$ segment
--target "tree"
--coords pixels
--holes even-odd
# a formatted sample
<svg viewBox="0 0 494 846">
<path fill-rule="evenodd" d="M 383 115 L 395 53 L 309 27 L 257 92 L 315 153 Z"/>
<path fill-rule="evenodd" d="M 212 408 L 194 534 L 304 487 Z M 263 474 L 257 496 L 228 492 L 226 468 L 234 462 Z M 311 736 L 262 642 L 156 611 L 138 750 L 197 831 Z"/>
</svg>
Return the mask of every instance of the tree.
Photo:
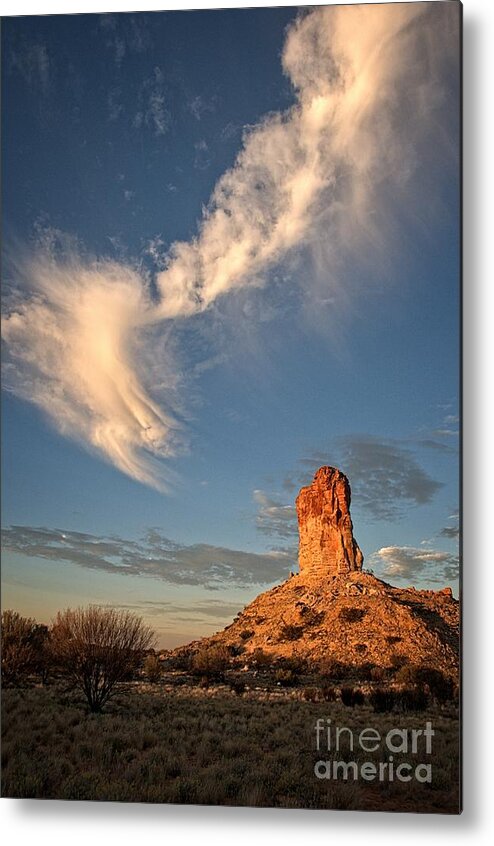
<svg viewBox="0 0 494 846">
<path fill-rule="evenodd" d="M 153 644 L 155 637 L 152 629 L 145 625 L 140 617 L 130 612 L 90 606 L 86 608 L 68 609 L 58 614 L 51 631 L 53 653 L 59 666 L 84 694 L 92 712 L 101 712 L 108 700 L 118 691 L 120 683 L 128 679 L 138 666 L 143 654 Z"/>
<path fill-rule="evenodd" d="M 7 610 L 2 613 L 1 624 L 1 638 L 2 656 L 1 663 L 3 684 L 8 685 L 17 685 L 23 682 L 31 673 L 38 672 L 44 673 L 46 668 L 46 647 L 48 636 L 48 628 L 31 618 L 22 617 L 17 611 Z"/>
</svg>

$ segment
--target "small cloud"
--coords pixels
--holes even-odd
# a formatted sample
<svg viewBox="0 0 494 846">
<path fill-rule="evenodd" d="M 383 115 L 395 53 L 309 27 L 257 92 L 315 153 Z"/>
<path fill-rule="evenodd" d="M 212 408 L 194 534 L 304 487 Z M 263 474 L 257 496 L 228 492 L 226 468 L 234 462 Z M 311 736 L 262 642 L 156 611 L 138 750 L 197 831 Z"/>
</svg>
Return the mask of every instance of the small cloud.
<svg viewBox="0 0 494 846">
<path fill-rule="evenodd" d="M 458 556 L 442 551 L 404 546 L 389 546 L 377 550 L 369 559 L 373 564 L 377 565 L 382 576 L 408 582 L 419 579 L 432 581 L 453 580 L 458 577 L 459 565 Z"/>
<path fill-rule="evenodd" d="M 29 44 L 11 52 L 9 57 L 10 61 L 10 68 L 19 73 L 30 87 L 40 91 L 45 97 L 48 93 L 50 84 L 51 72 L 51 63 L 47 48 L 44 44 Z"/>
<path fill-rule="evenodd" d="M 239 126 L 231 122 L 228 122 L 221 132 L 221 139 L 227 141 L 231 140 L 239 134 L 240 130 Z"/>
<path fill-rule="evenodd" d="M 459 536 L 459 526 L 453 526 L 451 527 L 445 527 L 441 530 L 440 535 L 450 539 L 457 539 Z"/>
<path fill-rule="evenodd" d="M 145 126 L 153 131 L 156 136 L 163 136 L 167 133 L 171 123 L 171 115 L 166 107 L 164 74 L 159 66 L 156 66 L 151 77 L 147 78 L 142 84 L 139 93 L 139 98 L 140 107 L 134 117 L 133 122 L 134 128 L 139 129 Z"/>
<path fill-rule="evenodd" d="M 194 144 L 195 155 L 194 160 L 194 168 L 201 170 L 205 170 L 210 166 L 211 162 L 208 145 L 205 140 L 201 140 Z"/>
<path fill-rule="evenodd" d="M 292 504 L 286 504 L 270 496 L 261 490 L 255 490 L 253 494 L 254 500 L 258 506 L 258 511 L 256 519 L 256 525 L 259 531 L 269 536 L 273 536 L 281 538 L 290 538 L 298 536 L 298 526 L 295 506 Z"/>
<path fill-rule="evenodd" d="M 443 428 L 432 430 L 432 435 L 439 437 L 459 437 L 459 431 L 455 429 Z"/>
<path fill-rule="evenodd" d="M 107 96 L 108 116 L 108 120 L 112 122 L 117 121 L 123 111 L 123 106 L 120 101 L 121 93 L 121 88 L 114 88 L 109 91 Z"/>
<path fill-rule="evenodd" d="M 197 121 L 200 121 L 205 114 L 214 112 L 216 107 L 216 99 L 215 97 L 208 99 L 199 95 L 192 98 L 187 104 L 187 108 Z"/>
</svg>

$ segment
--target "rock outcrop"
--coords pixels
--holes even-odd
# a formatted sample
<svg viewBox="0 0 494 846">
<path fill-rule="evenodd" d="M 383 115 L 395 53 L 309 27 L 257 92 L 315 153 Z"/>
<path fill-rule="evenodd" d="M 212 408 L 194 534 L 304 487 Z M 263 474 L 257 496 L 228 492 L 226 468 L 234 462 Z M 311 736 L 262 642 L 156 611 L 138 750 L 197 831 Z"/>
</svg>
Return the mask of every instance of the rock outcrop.
<svg viewBox="0 0 494 846">
<path fill-rule="evenodd" d="M 434 667 L 456 679 L 459 665 L 459 604 L 449 588 L 433 591 L 393 586 L 362 570 L 363 555 L 354 539 L 350 511 L 350 487 L 346 476 L 335 468 L 323 467 L 317 471 L 312 485 L 302 488 L 297 499 L 300 539 L 300 572 L 260 595 L 242 610 L 231 624 L 217 634 L 189 644 L 187 649 L 193 652 L 201 648 L 221 644 L 227 646 L 232 655 L 245 655 L 246 659 L 257 650 L 262 650 L 275 665 L 279 659 L 301 658 L 316 666 L 321 662 L 339 662 L 348 667 L 370 666 L 387 670 L 405 663 Z"/>
<path fill-rule="evenodd" d="M 347 477 L 338 469 L 324 465 L 317 472 L 311 485 L 301 489 L 296 501 L 296 506 L 299 528 L 299 571 L 307 575 L 323 575 L 330 576 L 340 575 L 362 570 L 363 555 L 353 536 L 353 528 L 350 513 L 351 490 Z"/>
</svg>

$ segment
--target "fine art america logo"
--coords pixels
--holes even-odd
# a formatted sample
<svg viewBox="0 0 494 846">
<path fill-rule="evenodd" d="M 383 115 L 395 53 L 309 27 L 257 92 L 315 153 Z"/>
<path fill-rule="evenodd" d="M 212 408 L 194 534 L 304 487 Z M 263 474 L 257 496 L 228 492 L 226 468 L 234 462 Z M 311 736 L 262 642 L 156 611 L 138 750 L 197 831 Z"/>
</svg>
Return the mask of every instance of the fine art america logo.
<svg viewBox="0 0 494 846">
<path fill-rule="evenodd" d="M 314 766 L 315 776 L 319 779 L 342 780 L 387 781 L 409 782 L 413 780 L 422 783 L 432 783 L 432 766 L 430 759 L 432 752 L 432 739 L 435 733 L 431 721 L 426 721 L 424 729 L 392 728 L 384 734 L 373 727 L 366 727 L 357 732 L 345 726 L 333 726 L 330 718 L 319 718 L 315 724 L 315 743 L 317 752 L 328 757 L 317 760 Z M 376 757 L 376 761 L 361 759 L 372 754 Z M 424 763 L 424 757 L 430 761 Z"/>
</svg>

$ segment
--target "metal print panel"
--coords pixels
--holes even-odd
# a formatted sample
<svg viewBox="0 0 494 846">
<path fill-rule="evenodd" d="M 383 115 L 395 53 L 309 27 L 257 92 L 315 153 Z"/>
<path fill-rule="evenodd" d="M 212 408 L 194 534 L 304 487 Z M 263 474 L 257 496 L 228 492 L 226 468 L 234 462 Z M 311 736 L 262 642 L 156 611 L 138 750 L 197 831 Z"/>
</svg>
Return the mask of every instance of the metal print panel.
<svg viewBox="0 0 494 846">
<path fill-rule="evenodd" d="M 3 255 L 2 794 L 7 797 L 457 814 L 460 810 L 459 655 L 460 6 L 457 1 L 4 18 L 2 23 Z"/>
</svg>

